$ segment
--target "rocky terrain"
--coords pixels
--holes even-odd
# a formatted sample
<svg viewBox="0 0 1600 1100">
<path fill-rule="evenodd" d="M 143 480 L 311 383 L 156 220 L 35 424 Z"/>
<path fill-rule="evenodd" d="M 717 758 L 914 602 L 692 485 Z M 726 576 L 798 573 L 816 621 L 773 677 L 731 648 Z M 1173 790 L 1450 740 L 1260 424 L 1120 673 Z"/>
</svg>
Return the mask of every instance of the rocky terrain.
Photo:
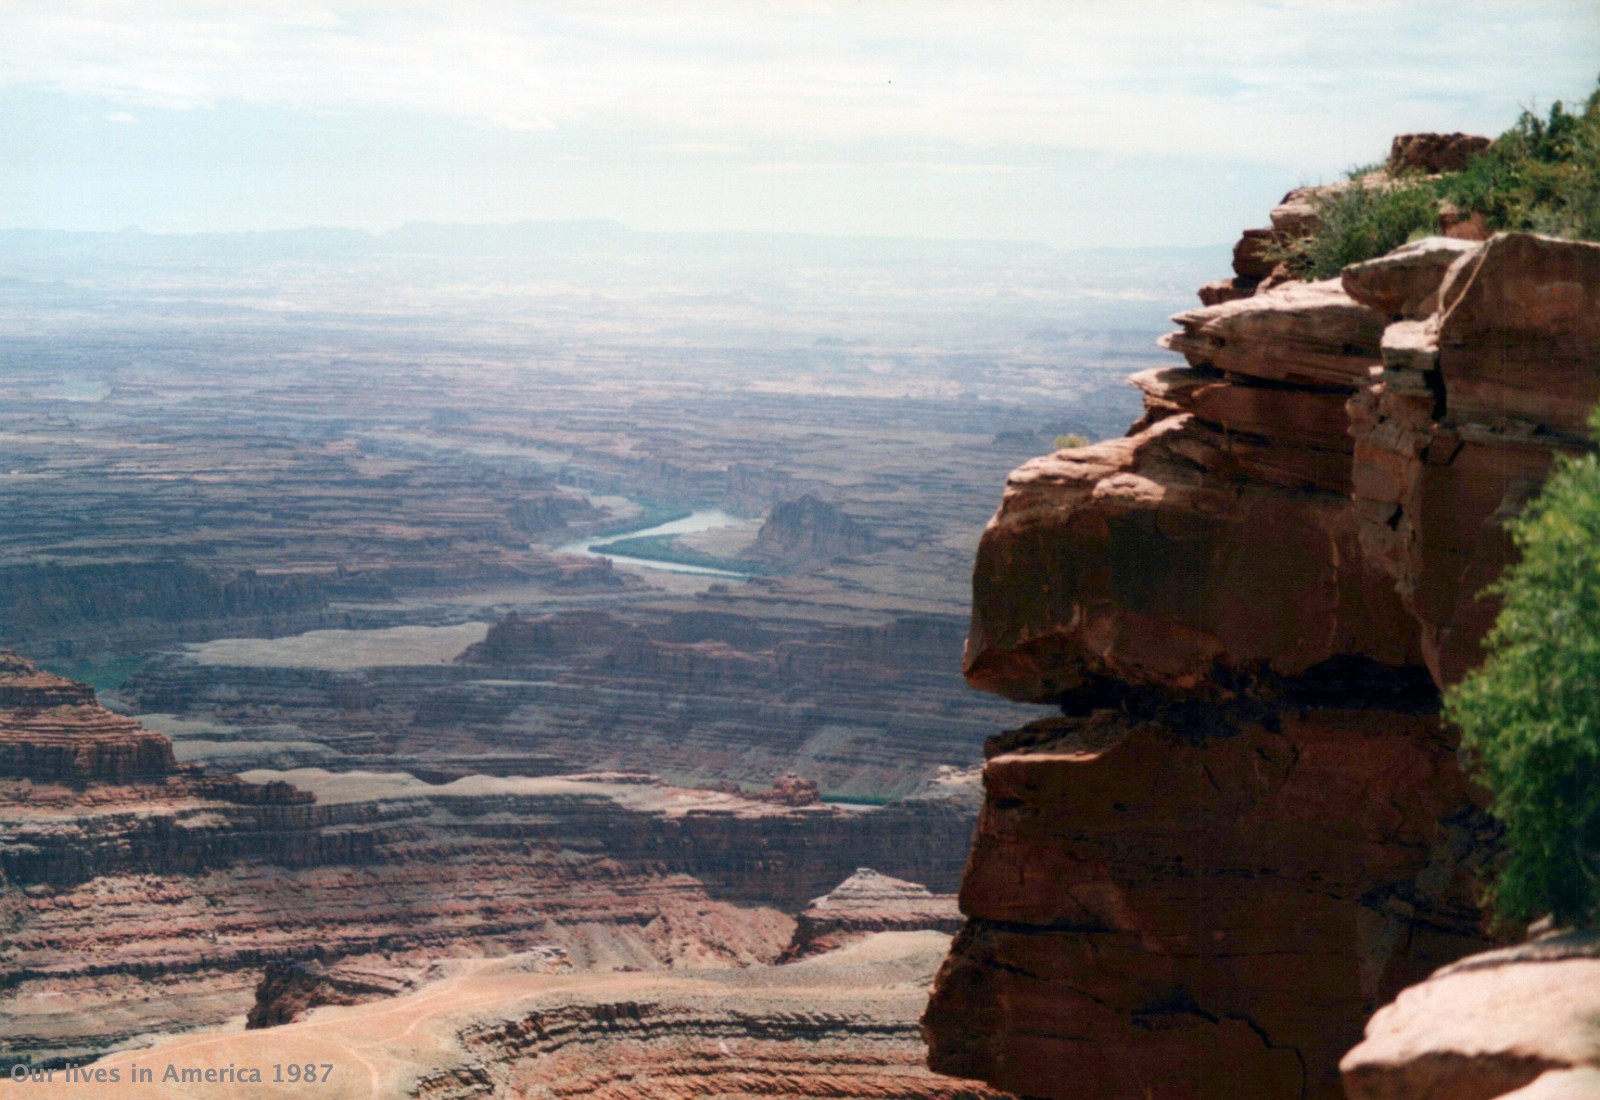
<svg viewBox="0 0 1600 1100">
<path fill-rule="evenodd" d="M 91 1095 L 174 1098 L 218 1095 L 460 1098 L 494 1096 L 594 1097 L 663 1100 L 703 1096 L 870 1097 L 882 1100 L 1004 1100 L 1004 1094 L 975 1083 L 939 1078 L 925 1069 L 915 1018 L 949 937 L 933 932 L 886 934 L 807 961 L 780 967 L 577 974 L 540 952 L 443 962 L 416 991 L 353 1007 L 319 1007 L 303 1020 L 262 1031 L 214 1030 L 168 1039 L 149 1049 L 110 1056 L 90 1067 L 104 1084 L 87 1086 L 61 1069 L 20 1082 L 0 1078 L 0 1095 L 64 1097 Z M 213 1070 L 214 1082 L 163 1080 L 168 1065 L 197 1075 Z M 288 1083 L 285 1069 L 315 1066 L 316 1084 Z M 137 1083 L 136 1070 L 151 1072 L 149 1083 Z"/>
<path fill-rule="evenodd" d="M 935 894 L 922 885 L 887 876 L 869 868 L 861 868 L 827 894 L 814 900 L 798 915 L 794 936 L 780 960 L 788 962 L 831 951 L 877 933 L 928 929 L 953 933 L 959 930 L 962 920 L 954 894 Z"/>
<path fill-rule="evenodd" d="M 1213 284 L 1166 343 L 1189 364 L 1136 376 L 1147 412 L 1127 437 L 1031 460 L 1012 474 L 978 551 L 965 671 L 972 685 L 1063 712 L 989 741 L 984 810 L 960 898 L 968 920 L 941 971 L 925 1021 L 934 1069 L 1031 1095 L 1061 1097 L 1341 1097 L 1339 1063 L 1374 1010 L 1439 967 L 1485 947 L 1474 879 L 1495 835 L 1437 717 L 1437 691 L 1471 666 L 1495 607 L 1476 597 L 1511 553 L 1498 521 L 1529 499 L 1556 455 L 1584 448 L 1583 424 L 1600 393 L 1600 245 L 1505 234 L 1482 243 L 1430 238 L 1323 283 L 1278 282 L 1253 265 L 1248 233 L 1226 293 Z M 1498 1091 L 1412 1091 L 1413 1077 L 1381 1072 L 1402 1041 L 1385 1035 L 1425 998 L 1462 979 L 1448 970 L 1388 1009 L 1351 1070 L 1352 1096 L 1498 1096 Z M 1530 1055 L 1519 1068 L 1524 1084 L 1547 1064 Z M 1416 1061 L 1450 1063 L 1459 1053 L 1443 1048 Z"/>
<path fill-rule="evenodd" d="M 939 792 L 879 810 L 671 787 L 646 774 L 609 773 L 543 778 L 475 776 L 439 786 L 396 772 L 258 771 L 222 778 L 173 762 L 166 739 L 98 706 L 91 690 L 8 655 L 0 682 L 0 730 L 10 751 L 0 763 L 0 902 L 6 923 L 0 1021 L 8 1059 L 69 1060 L 152 1033 L 216 1022 L 246 1013 L 264 970 L 291 959 L 341 967 L 330 988 L 348 997 L 362 985 L 350 972 L 385 975 L 374 988 L 402 988 L 429 960 L 445 955 L 552 947 L 581 969 L 740 966 L 775 960 L 793 937 L 793 913 L 866 861 L 945 890 L 954 889 L 971 823 L 969 802 Z M 97 761 L 98 771 L 43 775 L 28 748 L 39 731 L 73 746 L 65 761 Z M 114 749 L 130 743 L 164 763 L 126 774 Z"/>
<path fill-rule="evenodd" d="M 1014 722 L 1019 707 L 968 693 L 958 675 L 969 563 L 996 476 L 1062 432 L 1111 432 L 1134 405 L 1119 375 L 1150 363 L 1165 285 L 1186 283 L 1198 254 L 1104 251 L 1077 257 L 1020 246 L 682 239 L 579 231 L 555 241 L 437 227 L 384 237 L 306 232 L 259 238 L 2 234 L 0 356 L 7 461 L 0 469 L 0 642 L 40 659 L 29 688 L 61 695 L 0 706 L 0 1031 L 7 1059 L 54 1067 L 193 1027 L 256 1028 L 269 1046 L 306 1019 L 427 994 L 438 964 L 507 955 L 587 976 L 765 966 L 793 945 L 799 912 L 864 865 L 947 898 L 956 886 L 977 809 L 974 730 Z M 718 1005 L 707 1034 L 751 1037 L 751 1089 L 823 1088 L 835 1095 L 982 1095 L 921 1070 L 912 1022 L 918 991 L 897 978 L 892 1013 L 858 988 L 823 1018 L 780 998 L 749 1018 Z M 711 572 L 672 572 L 591 546 L 648 537 L 665 556 L 711 561 Z M 839 931 L 949 925 L 910 896 Z M 679 1007 L 643 1061 L 705 1060 Z M 578 1008 L 584 1040 L 559 1055 L 581 1093 L 585 1047 L 609 1052 Z M 432 1090 L 479 1088 L 455 1046 L 439 1068 Z M 667 522 L 688 522 L 682 535 L 641 535 Z"/>
<path fill-rule="evenodd" d="M 1341 1063 L 1350 1100 L 1490 1100 L 1503 1096 L 1526 1100 L 1600 1096 L 1600 1047 L 1593 1024 L 1600 1015 L 1600 943 L 1593 931 L 1542 936 L 1520 945 L 1477 955 L 1441 969 L 1426 981 L 1407 990 L 1372 1019 L 1365 1039 Z"/>
<path fill-rule="evenodd" d="M 589 608 L 526 616 L 513 612 L 491 627 L 320 633 L 273 643 L 212 643 L 154 657 L 117 691 L 120 701 L 172 733 L 181 752 L 222 764 L 384 769 L 403 759 L 409 769 L 432 776 L 645 768 L 685 783 L 731 781 L 759 789 L 790 770 L 816 780 L 829 796 L 880 798 L 912 793 L 942 765 L 967 764 L 972 726 L 1012 717 L 1016 709 L 986 704 L 947 671 L 958 662 L 965 622 L 953 614 L 894 614 L 814 605 L 753 581 L 675 600 L 639 600 L 618 608 Z M 367 642 L 374 651 L 353 656 Z"/>
<path fill-rule="evenodd" d="M 878 801 L 909 793 L 943 766 L 979 763 L 970 730 L 1016 722 L 1017 708 L 967 692 L 956 669 L 967 610 L 967 571 L 996 477 L 1061 432 L 1114 432 L 1135 404 L 1119 380 L 1131 365 L 1153 365 L 1163 299 L 1199 268 L 1195 253 L 1068 254 L 1015 245 L 701 241 L 573 227 L 570 237 L 527 239 L 436 227 L 377 239 L 310 232 L 266 240 L 6 235 L 0 274 L 16 292 L 0 304 L 0 410 L 7 415 L 7 464 L 0 472 L 0 641 L 104 690 L 115 708 L 142 715 L 173 739 L 181 759 L 226 769 L 254 767 L 410 768 L 435 778 L 628 766 L 685 781 L 764 787 L 789 770 L 817 780 L 824 793 Z M 426 661 L 380 653 L 358 668 L 341 652 L 380 649 L 391 630 L 484 627 L 513 612 L 528 620 L 601 612 L 627 630 L 565 652 L 448 667 L 481 633 Z M 715 573 L 669 572 L 590 552 L 676 517 L 719 515 L 730 525 L 664 540 L 667 553 L 718 562 Z M 342 651 L 298 660 L 252 655 L 247 642 L 297 638 Z"/>
</svg>

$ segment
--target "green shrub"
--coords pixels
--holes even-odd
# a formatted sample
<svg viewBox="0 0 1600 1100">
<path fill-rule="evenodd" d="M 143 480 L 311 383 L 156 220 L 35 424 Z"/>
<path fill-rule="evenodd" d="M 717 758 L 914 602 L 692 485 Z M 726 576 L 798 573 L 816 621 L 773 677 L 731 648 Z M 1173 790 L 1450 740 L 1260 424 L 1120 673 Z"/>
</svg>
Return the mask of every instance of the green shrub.
<svg viewBox="0 0 1600 1100">
<path fill-rule="evenodd" d="M 1446 695 L 1446 715 L 1459 726 L 1475 772 L 1493 794 L 1492 810 L 1505 827 L 1505 856 L 1488 898 L 1499 917 L 1513 923 L 1550 913 L 1563 923 L 1592 922 L 1600 899 L 1600 643 L 1600 462 L 1593 455 L 1562 463 L 1531 506 L 1510 527 L 1522 556 L 1489 591 L 1504 598 L 1504 606 L 1487 640 L 1487 662 Z"/>
<path fill-rule="evenodd" d="M 1416 234 L 1431 232 L 1437 223 L 1438 207 L 1435 191 L 1424 182 L 1376 187 L 1355 182 L 1316 203 L 1323 228 L 1286 254 L 1302 278 L 1315 280 L 1336 277 L 1344 266 L 1382 255 L 1404 244 Z"/>
<path fill-rule="evenodd" d="M 1378 187 L 1360 182 L 1376 165 L 1350 170 L 1351 185 L 1314 201 L 1322 223 L 1320 230 L 1305 239 L 1281 242 L 1271 251 L 1275 259 L 1287 261 L 1298 276 L 1308 279 L 1332 278 L 1346 265 L 1379 256 L 1413 239 L 1436 231 L 1440 206 L 1448 203 L 1463 212 L 1482 212 L 1490 231 L 1525 230 L 1572 238 L 1600 239 L 1600 93 L 1600 88 L 1576 111 L 1558 100 L 1544 118 L 1525 110 L 1516 124 L 1460 171 L 1435 178 L 1414 177 Z"/>
<path fill-rule="evenodd" d="M 1435 185 L 1442 199 L 1462 209 L 1483 211 L 1491 230 L 1533 230 L 1566 237 L 1600 238 L 1600 93 L 1598 89 L 1577 113 L 1569 110 L 1563 102 L 1554 103 L 1545 119 L 1525 110 L 1515 126 L 1499 137 L 1489 150 L 1472 160 L 1463 171 L 1443 177 Z"/>
</svg>

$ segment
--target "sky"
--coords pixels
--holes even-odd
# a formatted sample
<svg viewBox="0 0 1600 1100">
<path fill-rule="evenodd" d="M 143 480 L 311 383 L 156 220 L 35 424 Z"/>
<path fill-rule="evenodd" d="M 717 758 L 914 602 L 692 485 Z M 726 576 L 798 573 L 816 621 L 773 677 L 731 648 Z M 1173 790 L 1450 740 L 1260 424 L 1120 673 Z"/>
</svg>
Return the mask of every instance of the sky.
<svg viewBox="0 0 1600 1100">
<path fill-rule="evenodd" d="M 1195 0 L 710 0 L 380 3 L 0 0 L 0 227 L 187 232 L 346 226 L 382 231 L 410 221 L 485 223 L 603 217 L 645 230 L 739 230 L 1035 241 L 1059 247 L 1211 244 L 1231 240 L 1292 186 L 1326 180 L 1383 157 L 1393 134 L 1430 129 L 1499 134 L 1527 107 L 1587 97 L 1600 73 L 1600 0 L 1246 0 L 1224 4 Z"/>
</svg>

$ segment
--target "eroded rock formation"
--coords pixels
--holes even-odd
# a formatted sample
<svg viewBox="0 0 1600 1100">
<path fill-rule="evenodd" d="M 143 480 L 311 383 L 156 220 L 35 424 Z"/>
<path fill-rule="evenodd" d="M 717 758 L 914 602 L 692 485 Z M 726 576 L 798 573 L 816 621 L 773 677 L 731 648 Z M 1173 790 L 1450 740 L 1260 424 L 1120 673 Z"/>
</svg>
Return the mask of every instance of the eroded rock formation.
<svg viewBox="0 0 1600 1100">
<path fill-rule="evenodd" d="M 177 771 L 168 739 L 100 706 L 91 687 L 41 670 L 30 661 L 9 650 L 0 650 L 0 779 L 26 780 L 50 783 L 126 783 L 140 780 L 159 781 Z"/>
<path fill-rule="evenodd" d="M 1472 957 L 1443 969 L 1378 1012 L 1369 1025 L 1367 1038 L 1343 1059 L 1344 1080 L 1349 1100 L 1493 1100 L 1503 1096 L 1526 1100 L 1600 1096 L 1600 1050 L 1594 1038 L 1594 1021 L 1600 1017 L 1600 935 L 1590 932 L 1556 935 Z"/>
<path fill-rule="evenodd" d="M 814 900 L 798 915 L 794 938 L 779 961 L 788 962 L 831 951 L 876 933 L 927 930 L 955 933 L 963 922 L 953 894 L 934 894 L 924 886 L 888 876 L 869 868 L 861 868 L 827 894 Z"/>
<path fill-rule="evenodd" d="M 360 998 L 373 973 L 414 970 L 443 953 L 559 948 L 580 968 L 738 966 L 775 960 L 792 938 L 794 912 L 865 861 L 951 891 L 957 880 L 972 812 L 964 800 L 932 796 L 868 812 L 821 804 L 804 782 L 787 784 L 783 801 L 674 787 L 648 775 L 612 772 L 549 778 L 474 777 L 433 785 L 402 773 L 250 772 L 241 778 L 204 775 L 192 766 L 172 765 L 165 738 L 93 705 L 90 689 L 7 657 L 6 701 L 25 705 L 0 712 L 0 728 L 27 727 L 30 716 L 99 711 L 114 722 L 115 741 L 148 741 L 167 753 L 167 773 L 123 783 L 111 767 L 47 778 L 15 772 L 0 773 L 0 1031 L 11 1059 L 77 1059 L 146 1034 L 217 1022 L 246 1011 L 264 968 L 310 959 L 335 969 L 310 982 L 297 970 L 268 985 L 258 1016 L 275 1023 L 312 1004 Z M 35 711 L 28 703 L 62 703 Z"/>
<path fill-rule="evenodd" d="M 809 494 L 774 504 L 755 541 L 745 554 L 751 560 L 788 569 L 801 569 L 826 564 L 838 559 L 868 553 L 880 546 L 880 541 L 863 525 L 816 496 Z"/>
<path fill-rule="evenodd" d="M 1600 246 L 1505 234 L 1482 244 L 1429 240 L 1324 283 L 1246 286 L 1175 318 L 1182 330 L 1165 340 L 1189 365 L 1137 376 L 1147 413 L 1128 437 L 1036 459 L 1014 472 L 978 551 L 965 671 L 971 684 L 1018 700 L 1058 704 L 1065 713 L 988 742 L 987 799 L 960 898 L 969 919 L 940 975 L 925 1021 L 934 1069 L 1031 1095 L 1067 1098 L 1340 1097 L 1337 1063 L 1373 1009 L 1435 968 L 1484 946 L 1473 877 L 1494 835 L 1437 714 L 1437 690 L 1472 665 L 1495 606 L 1477 595 L 1510 558 L 1501 522 L 1535 491 L 1555 455 L 1583 447 L 1582 426 L 1600 391 Z"/>
<path fill-rule="evenodd" d="M 312 959 L 290 958 L 271 962 L 266 967 L 255 993 L 255 1002 L 247 1014 L 246 1027 L 252 1029 L 274 1027 L 295 1021 L 314 1008 L 330 1005 L 353 1005 L 393 996 L 414 987 L 421 972 L 388 966 L 346 964 L 325 966 Z"/>
<path fill-rule="evenodd" d="M 273 1064 L 330 1066 L 326 1079 L 302 1091 L 339 1100 L 391 1095 L 446 1100 L 501 1096 L 658 1100 L 701 1098 L 805 1097 L 832 1100 L 1009 1100 L 983 1085 L 937 1077 L 924 1068 L 915 1018 L 949 937 L 933 932 L 885 934 L 791 966 L 567 973 L 543 950 L 444 960 L 431 969 L 425 985 L 377 1003 L 318 1007 L 305 1018 L 270 1029 L 219 1031 L 162 1038 L 152 1047 L 101 1058 L 93 1070 L 119 1076 L 102 1094 L 164 1100 L 184 1086 L 132 1083 L 132 1067 L 173 1065 L 199 1071 L 260 1067 L 263 1083 L 232 1086 L 238 1095 L 270 1094 Z M 86 1086 L 59 1070 L 17 1082 L 0 1075 L 0 1096 L 82 1099 Z M 228 1091 L 229 1084 L 188 1086 L 200 1092 Z"/>
</svg>

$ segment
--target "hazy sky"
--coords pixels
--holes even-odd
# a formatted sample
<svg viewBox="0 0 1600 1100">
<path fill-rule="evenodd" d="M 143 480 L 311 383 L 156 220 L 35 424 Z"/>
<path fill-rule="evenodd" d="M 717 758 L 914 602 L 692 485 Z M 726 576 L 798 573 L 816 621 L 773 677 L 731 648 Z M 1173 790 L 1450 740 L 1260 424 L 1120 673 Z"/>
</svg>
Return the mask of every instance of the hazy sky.
<svg viewBox="0 0 1600 1100">
<path fill-rule="evenodd" d="M 0 0 L 0 227 L 178 231 L 336 225 L 385 229 L 410 220 L 481 222 L 604 216 L 644 229 L 733 229 L 1030 239 L 1058 245 L 1209 243 L 1231 239 L 1294 184 L 1332 178 L 1355 163 L 1381 159 L 1394 132 L 1443 128 L 1498 134 L 1524 106 L 1587 96 L 1600 72 L 1600 0 L 1451 0 L 1447 3 L 1309 2 L 849 0 L 449 3 Z"/>
</svg>

